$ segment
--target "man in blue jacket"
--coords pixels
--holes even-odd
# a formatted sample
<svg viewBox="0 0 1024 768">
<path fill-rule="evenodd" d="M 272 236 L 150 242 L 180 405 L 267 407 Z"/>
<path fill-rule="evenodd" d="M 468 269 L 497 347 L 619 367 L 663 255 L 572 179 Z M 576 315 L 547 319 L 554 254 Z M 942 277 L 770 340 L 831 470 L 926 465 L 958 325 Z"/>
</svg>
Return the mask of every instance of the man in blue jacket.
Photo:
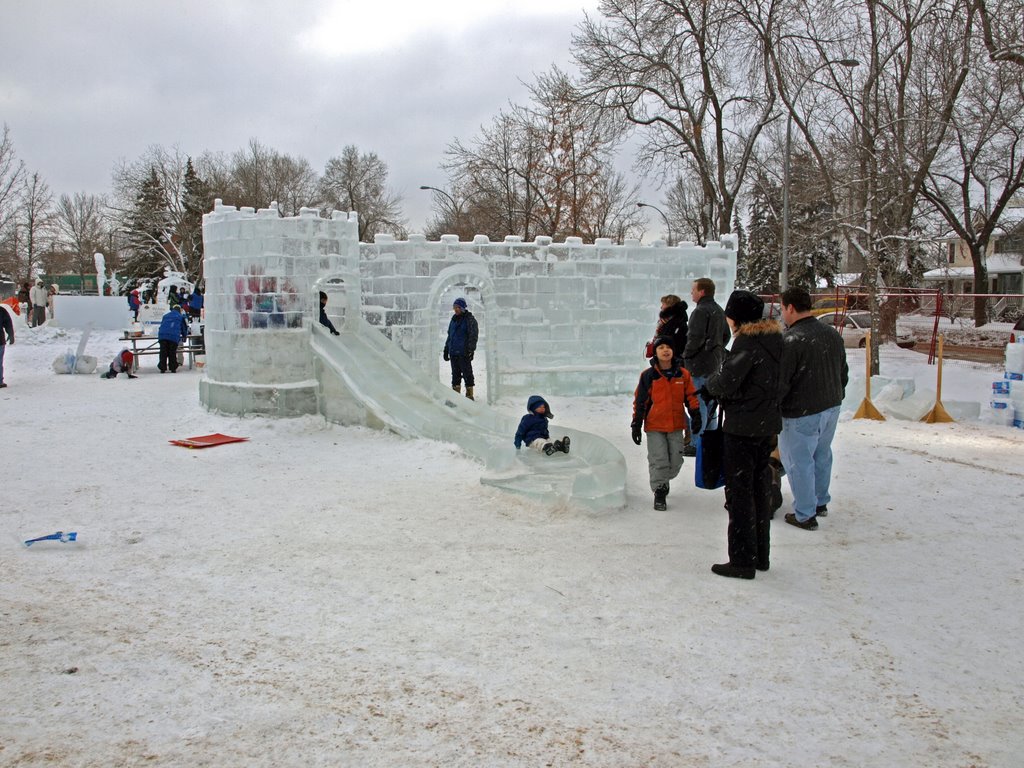
<svg viewBox="0 0 1024 768">
<path fill-rule="evenodd" d="M 182 313 L 180 304 L 177 304 L 162 317 L 158 332 L 159 356 L 158 367 L 161 373 L 165 373 L 168 369 L 175 374 L 178 366 L 177 355 L 178 344 L 187 339 L 190 331 L 188 324 Z"/>
<path fill-rule="evenodd" d="M 466 299 L 459 297 L 453 302 L 453 315 L 449 324 L 446 342 L 443 353 L 443 360 L 450 361 L 452 373 L 452 387 L 454 391 L 461 392 L 461 383 L 465 378 L 466 388 L 466 396 L 470 399 L 474 399 L 474 390 L 475 382 L 472 364 L 478 337 L 478 325 L 474 316 L 468 311 Z"/>
</svg>

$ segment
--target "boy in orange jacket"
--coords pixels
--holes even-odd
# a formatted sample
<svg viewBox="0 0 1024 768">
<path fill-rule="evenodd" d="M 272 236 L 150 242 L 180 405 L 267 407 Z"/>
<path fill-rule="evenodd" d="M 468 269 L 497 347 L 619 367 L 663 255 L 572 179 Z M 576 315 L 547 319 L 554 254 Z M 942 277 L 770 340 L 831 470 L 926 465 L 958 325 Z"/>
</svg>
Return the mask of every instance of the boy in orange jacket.
<svg viewBox="0 0 1024 768">
<path fill-rule="evenodd" d="M 699 401 L 690 374 L 675 355 L 671 340 L 665 337 L 658 337 L 653 341 L 654 355 L 650 360 L 650 367 L 642 373 L 635 392 L 632 424 L 632 438 L 635 444 L 641 445 L 643 430 L 647 433 L 650 486 L 654 494 L 654 510 L 665 510 L 670 480 L 677 476 L 683 464 L 683 451 L 688 414 L 691 434 L 698 434 L 701 427 Z"/>
</svg>

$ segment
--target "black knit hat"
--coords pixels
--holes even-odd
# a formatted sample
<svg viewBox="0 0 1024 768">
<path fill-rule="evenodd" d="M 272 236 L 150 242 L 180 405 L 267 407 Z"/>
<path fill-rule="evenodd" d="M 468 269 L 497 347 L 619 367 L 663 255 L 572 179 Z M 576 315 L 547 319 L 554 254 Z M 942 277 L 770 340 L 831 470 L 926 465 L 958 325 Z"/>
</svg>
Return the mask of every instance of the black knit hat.
<svg viewBox="0 0 1024 768">
<path fill-rule="evenodd" d="M 764 304 L 763 300 L 753 293 L 745 290 L 736 290 L 730 296 L 725 308 L 725 316 L 733 320 L 736 326 L 758 321 L 762 319 Z"/>
<path fill-rule="evenodd" d="M 653 340 L 651 350 L 656 351 L 658 347 L 662 345 L 666 345 L 675 349 L 671 338 L 667 336 L 658 336 Z"/>
</svg>

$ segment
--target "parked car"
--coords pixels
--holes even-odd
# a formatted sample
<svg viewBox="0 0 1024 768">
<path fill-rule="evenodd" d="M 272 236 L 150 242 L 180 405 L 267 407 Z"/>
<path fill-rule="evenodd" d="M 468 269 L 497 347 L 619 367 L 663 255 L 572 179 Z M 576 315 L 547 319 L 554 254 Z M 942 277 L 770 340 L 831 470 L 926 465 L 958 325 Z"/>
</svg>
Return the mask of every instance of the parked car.
<svg viewBox="0 0 1024 768">
<path fill-rule="evenodd" d="M 813 302 L 811 312 L 817 316 L 838 312 L 849 308 L 848 299 L 844 296 L 837 298 L 835 297 L 819 299 Z"/>
<path fill-rule="evenodd" d="M 871 325 L 871 315 L 866 312 L 858 312 L 846 313 L 834 311 L 828 314 L 819 315 L 818 319 L 836 328 L 843 338 L 845 347 L 864 347 L 866 343 L 866 337 Z M 915 341 L 912 335 L 904 329 L 897 328 L 896 342 L 899 347 L 909 349 L 915 347 Z"/>
</svg>

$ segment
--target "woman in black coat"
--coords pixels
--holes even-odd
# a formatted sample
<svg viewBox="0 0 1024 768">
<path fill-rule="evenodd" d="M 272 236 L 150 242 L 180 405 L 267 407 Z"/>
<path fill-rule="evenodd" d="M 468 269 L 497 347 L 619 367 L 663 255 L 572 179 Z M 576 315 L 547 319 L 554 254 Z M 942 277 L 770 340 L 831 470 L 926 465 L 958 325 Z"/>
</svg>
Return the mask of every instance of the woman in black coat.
<svg viewBox="0 0 1024 768">
<path fill-rule="evenodd" d="M 733 342 L 720 371 L 710 376 L 705 387 L 710 396 L 720 402 L 724 415 L 724 463 L 726 506 L 729 512 L 728 541 L 729 563 L 712 565 L 712 572 L 722 576 L 753 579 L 757 570 L 768 571 L 769 559 L 771 504 L 770 454 L 775 447 L 782 425 L 778 399 L 778 380 L 783 341 L 780 326 L 775 320 L 762 320 L 763 300 L 748 291 L 734 291 L 725 308 L 726 319 L 733 332 Z"/>
<path fill-rule="evenodd" d="M 658 322 L 653 338 L 666 337 L 671 340 L 675 357 L 682 359 L 682 354 L 685 347 L 688 328 L 688 305 L 676 295 L 670 294 L 661 298 L 661 308 Z M 654 356 L 652 348 L 646 356 L 650 358 Z"/>
</svg>

